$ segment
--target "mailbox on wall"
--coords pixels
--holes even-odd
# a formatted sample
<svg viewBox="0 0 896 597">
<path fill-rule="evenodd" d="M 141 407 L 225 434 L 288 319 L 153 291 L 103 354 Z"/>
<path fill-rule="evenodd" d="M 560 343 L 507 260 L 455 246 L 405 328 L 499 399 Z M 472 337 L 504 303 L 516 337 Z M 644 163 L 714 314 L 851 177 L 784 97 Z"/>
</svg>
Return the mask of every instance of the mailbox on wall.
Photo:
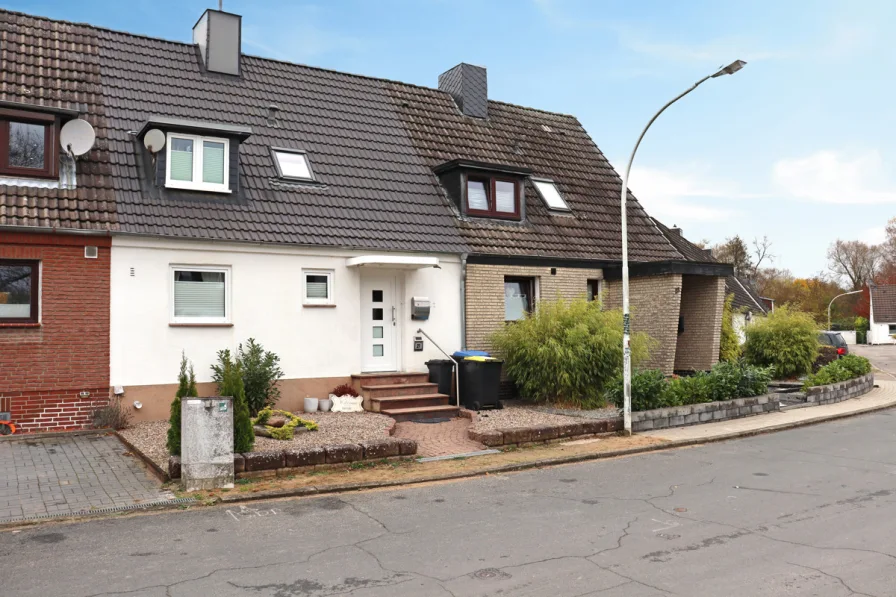
<svg viewBox="0 0 896 597">
<path fill-rule="evenodd" d="M 412 320 L 428 320 L 430 315 L 431 303 L 430 299 L 426 297 L 412 297 L 411 306 L 411 312 Z"/>
</svg>

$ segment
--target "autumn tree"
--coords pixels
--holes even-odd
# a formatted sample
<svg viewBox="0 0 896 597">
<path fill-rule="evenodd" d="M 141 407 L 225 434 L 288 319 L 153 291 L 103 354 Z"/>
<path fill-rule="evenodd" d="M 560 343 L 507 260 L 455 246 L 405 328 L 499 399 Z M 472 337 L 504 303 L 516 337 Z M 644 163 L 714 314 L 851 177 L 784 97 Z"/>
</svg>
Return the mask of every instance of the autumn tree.
<svg viewBox="0 0 896 597">
<path fill-rule="evenodd" d="M 827 254 L 829 270 L 836 276 L 849 284 L 851 290 L 858 290 L 866 283 L 873 280 L 880 269 L 883 261 L 882 256 L 883 252 L 880 247 L 868 244 L 861 241 L 844 241 L 839 239 L 830 245 Z"/>
<path fill-rule="evenodd" d="M 712 254 L 719 261 L 733 265 L 735 274 L 738 275 L 750 276 L 753 272 L 753 263 L 750 250 L 747 245 L 738 234 L 733 237 L 729 238 L 723 243 L 716 245 L 712 248 Z"/>
</svg>

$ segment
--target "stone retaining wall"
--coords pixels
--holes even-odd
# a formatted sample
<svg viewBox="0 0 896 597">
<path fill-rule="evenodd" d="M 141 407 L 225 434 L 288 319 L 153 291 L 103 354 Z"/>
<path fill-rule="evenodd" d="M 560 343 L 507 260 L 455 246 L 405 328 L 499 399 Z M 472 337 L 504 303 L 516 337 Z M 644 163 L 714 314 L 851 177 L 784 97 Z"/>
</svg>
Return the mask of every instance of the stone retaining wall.
<svg viewBox="0 0 896 597">
<path fill-rule="evenodd" d="M 760 396 L 723 401 L 632 412 L 632 430 L 636 432 L 673 427 L 687 426 L 701 423 L 726 420 L 780 410 L 779 394 L 767 394 Z"/>
<path fill-rule="evenodd" d="M 595 435 L 615 432 L 621 430 L 623 426 L 621 417 L 612 419 L 596 419 L 556 425 L 545 424 L 531 427 L 511 428 L 477 431 L 471 429 L 468 433 L 469 438 L 490 447 L 549 442 L 553 440 L 578 438 L 585 436 L 590 437 Z"/>
<path fill-rule="evenodd" d="M 871 390 L 874 385 L 874 375 L 870 373 L 863 376 L 838 383 L 822 386 L 811 387 L 806 390 L 806 398 L 807 402 L 822 405 L 835 403 L 863 395 Z"/>
<path fill-rule="evenodd" d="M 280 476 L 295 474 L 301 468 L 335 465 L 367 460 L 379 460 L 414 456 L 417 451 L 417 443 L 409 439 L 391 437 L 379 440 L 373 440 L 352 444 L 317 446 L 298 448 L 292 448 L 280 451 L 254 452 L 242 454 L 234 454 L 234 470 L 236 478 Z M 180 479 L 180 458 L 172 456 L 169 460 L 168 474 L 171 479 Z"/>
</svg>

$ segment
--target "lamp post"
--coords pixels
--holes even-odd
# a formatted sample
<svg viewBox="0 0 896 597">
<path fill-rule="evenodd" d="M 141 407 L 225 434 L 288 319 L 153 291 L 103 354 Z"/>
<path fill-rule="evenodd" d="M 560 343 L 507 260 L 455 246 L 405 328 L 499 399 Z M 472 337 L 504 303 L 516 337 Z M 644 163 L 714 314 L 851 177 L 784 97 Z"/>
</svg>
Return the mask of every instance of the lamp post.
<svg viewBox="0 0 896 597">
<path fill-rule="evenodd" d="M 695 89 L 710 78 L 733 74 L 742 69 L 747 62 L 738 60 L 698 81 L 685 91 L 668 102 L 651 118 L 641 133 L 633 149 L 622 178 L 621 199 L 622 268 L 623 336 L 623 355 L 624 405 L 623 409 L 624 431 L 626 435 L 631 435 L 631 355 L 630 336 L 629 283 L 627 221 L 627 197 L 628 181 L 632 164 L 639 146 L 647 131 L 657 118 L 671 105 Z"/>
<path fill-rule="evenodd" d="M 840 294 L 834 297 L 830 302 L 828 306 L 827 313 L 827 331 L 831 331 L 831 308 L 833 303 L 837 298 L 848 295 L 855 294 L 863 292 L 863 289 L 859 289 L 861 290 L 852 291 Z"/>
</svg>

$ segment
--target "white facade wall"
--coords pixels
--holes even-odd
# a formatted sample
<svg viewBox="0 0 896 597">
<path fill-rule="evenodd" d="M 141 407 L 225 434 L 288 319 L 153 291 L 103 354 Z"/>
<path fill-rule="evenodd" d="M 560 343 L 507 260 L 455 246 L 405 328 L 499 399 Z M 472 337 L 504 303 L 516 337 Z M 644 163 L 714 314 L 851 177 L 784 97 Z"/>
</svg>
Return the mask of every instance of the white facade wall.
<svg viewBox="0 0 896 597">
<path fill-rule="evenodd" d="M 889 335 L 889 324 L 871 323 L 868 335 L 868 344 L 894 344 L 896 341 Z"/>
<path fill-rule="evenodd" d="M 198 382 L 211 381 L 211 366 L 219 349 L 235 347 L 251 337 L 280 356 L 284 379 L 346 376 L 361 372 L 360 335 L 360 269 L 346 267 L 346 258 L 384 252 L 259 245 L 117 236 L 113 238 L 111 274 L 111 383 L 126 386 L 175 383 L 182 350 L 194 364 Z M 398 271 L 400 303 L 398 307 L 399 371 L 426 371 L 425 360 L 444 357 L 428 340 L 424 340 L 424 352 L 413 352 L 413 339 L 418 328 L 422 328 L 450 353 L 461 348 L 460 260 L 458 255 L 429 254 L 440 259 L 440 268 Z M 231 327 L 171 327 L 171 265 L 230 266 Z M 335 307 L 325 308 L 303 306 L 303 269 L 333 270 Z M 429 321 L 410 320 L 410 297 L 425 296 L 433 300 Z"/>
</svg>

